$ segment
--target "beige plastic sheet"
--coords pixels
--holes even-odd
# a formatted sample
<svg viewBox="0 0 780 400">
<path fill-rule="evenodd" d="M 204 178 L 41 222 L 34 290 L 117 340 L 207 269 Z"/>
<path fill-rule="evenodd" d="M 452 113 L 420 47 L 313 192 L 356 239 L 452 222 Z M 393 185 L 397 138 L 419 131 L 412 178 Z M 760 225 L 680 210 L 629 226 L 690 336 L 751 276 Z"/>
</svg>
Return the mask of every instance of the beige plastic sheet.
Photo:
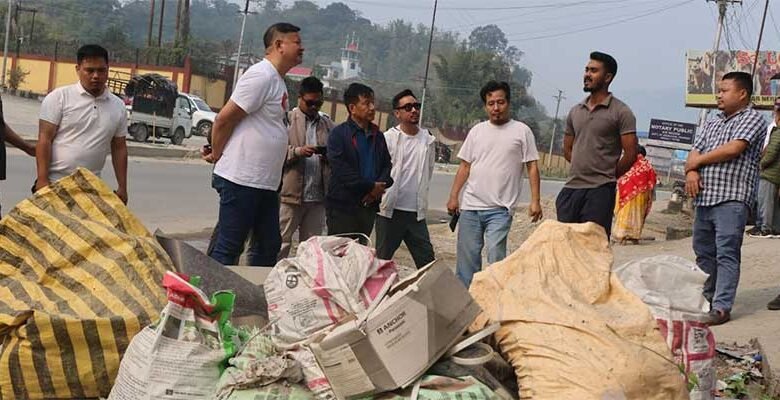
<svg viewBox="0 0 780 400">
<path fill-rule="evenodd" d="M 475 275 L 470 292 L 484 311 L 471 327 L 472 332 L 498 321 L 502 326 L 494 336 L 501 352 L 514 366 L 518 379 L 520 399 L 684 399 L 688 397 L 686 385 L 670 353 L 647 306 L 637 297 L 626 289 L 611 271 L 613 259 L 602 229 L 594 224 L 565 224 L 546 220 L 518 250 L 506 259 Z"/>
</svg>

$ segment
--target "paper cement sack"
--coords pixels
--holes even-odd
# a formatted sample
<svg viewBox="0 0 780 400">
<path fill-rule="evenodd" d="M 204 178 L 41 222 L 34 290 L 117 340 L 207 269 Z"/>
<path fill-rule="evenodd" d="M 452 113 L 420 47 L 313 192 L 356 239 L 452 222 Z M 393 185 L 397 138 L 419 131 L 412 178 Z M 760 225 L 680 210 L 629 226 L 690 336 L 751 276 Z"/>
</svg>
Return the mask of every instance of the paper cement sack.
<svg viewBox="0 0 780 400">
<path fill-rule="evenodd" d="M 470 328 L 473 332 L 497 321 L 502 325 L 494 336 L 502 354 L 514 366 L 522 399 L 634 399 L 650 400 L 688 399 L 685 382 L 677 367 L 652 315 L 643 301 L 626 289 L 611 271 L 612 257 L 603 229 L 593 223 L 579 224 L 564 224 L 548 220 L 542 224 L 514 254 L 475 275 L 469 291 L 484 311 Z"/>
<path fill-rule="evenodd" d="M 614 270 L 624 285 L 647 304 L 656 320 L 677 364 L 684 365 L 686 373 L 695 375 L 699 385 L 691 391 L 690 400 L 713 400 L 717 379 L 714 366 L 716 347 L 714 335 L 704 321 L 707 315 L 703 310 L 707 302 L 700 291 L 708 276 L 694 263 L 681 257 L 663 255 L 627 262 Z"/>
<path fill-rule="evenodd" d="M 357 314 L 366 310 L 374 299 L 382 295 L 397 279 L 395 262 L 376 259 L 374 249 L 362 245 L 351 239 L 332 236 L 311 237 L 299 245 L 296 257 L 282 260 L 276 265 L 264 284 L 269 317 L 273 324 L 273 335 L 287 343 L 294 343 L 308 338 L 314 333 L 325 327 L 335 324 L 347 316 Z"/>
<path fill-rule="evenodd" d="M 168 271 L 162 281 L 168 292 L 168 302 L 157 323 L 145 328 L 134 337 L 121 362 L 118 376 L 108 400 L 211 400 L 215 398 L 221 363 L 227 358 L 217 321 L 209 317 L 214 311 L 214 307 L 203 292 L 187 282 L 186 277 Z"/>
</svg>

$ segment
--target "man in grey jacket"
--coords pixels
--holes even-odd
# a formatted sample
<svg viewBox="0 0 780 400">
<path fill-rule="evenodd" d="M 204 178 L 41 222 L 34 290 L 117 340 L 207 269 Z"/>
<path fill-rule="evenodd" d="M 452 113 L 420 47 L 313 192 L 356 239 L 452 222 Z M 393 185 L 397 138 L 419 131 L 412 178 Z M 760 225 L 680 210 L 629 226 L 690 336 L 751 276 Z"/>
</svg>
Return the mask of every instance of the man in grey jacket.
<svg viewBox="0 0 780 400">
<path fill-rule="evenodd" d="M 407 89 L 396 95 L 392 101 L 395 117 L 401 123 L 385 132 L 385 138 L 392 161 L 391 177 L 395 183 L 385 194 L 381 203 L 376 224 L 377 256 L 383 259 L 391 259 L 403 240 L 411 254 L 418 269 L 434 260 L 434 252 L 430 239 L 425 217 L 430 181 L 433 172 L 435 153 L 435 139 L 427 130 L 419 127 L 421 105 L 411 91 Z"/>
<path fill-rule="evenodd" d="M 288 113 L 290 124 L 288 129 L 289 137 L 288 151 L 283 171 L 281 192 L 280 219 L 282 242 L 279 259 L 289 257 L 293 233 L 299 230 L 299 240 L 304 241 L 313 236 L 322 235 L 325 218 L 325 195 L 329 173 L 325 148 L 333 123 L 327 115 L 319 112 L 323 102 L 323 83 L 315 77 L 306 77 L 301 83 L 297 107 Z"/>
</svg>

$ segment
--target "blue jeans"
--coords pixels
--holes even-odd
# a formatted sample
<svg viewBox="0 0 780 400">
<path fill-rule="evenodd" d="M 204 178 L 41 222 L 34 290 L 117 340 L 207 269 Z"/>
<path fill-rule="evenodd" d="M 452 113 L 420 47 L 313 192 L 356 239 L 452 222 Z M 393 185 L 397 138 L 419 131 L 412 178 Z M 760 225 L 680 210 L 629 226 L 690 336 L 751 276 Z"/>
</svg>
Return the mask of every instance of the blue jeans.
<svg viewBox="0 0 780 400">
<path fill-rule="evenodd" d="M 487 260 L 489 264 L 503 260 L 506 256 L 507 237 L 512 224 L 513 214 L 505 208 L 475 211 L 462 210 L 458 221 L 457 264 L 457 275 L 468 289 L 474 274 L 482 270 L 482 248 L 487 244 Z"/>
<path fill-rule="evenodd" d="M 712 304 L 712 308 L 724 311 L 731 311 L 735 299 L 740 273 L 741 250 L 748 213 L 748 208 L 744 203 L 736 201 L 730 201 L 713 206 L 700 206 L 696 208 L 693 233 L 693 249 L 696 256 L 697 265 L 709 276 L 704 285 L 703 294 Z"/>
<path fill-rule="evenodd" d="M 236 184 L 217 175 L 213 175 L 212 187 L 220 194 L 220 206 L 214 246 L 209 255 L 224 265 L 237 265 L 245 244 L 251 233 L 250 247 L 247 253 L 249 264 L 253 266 L 274 266 L 281 246 L 281 238 L 279 220 L 279 197 L 276 191 L 259 189 Z"/>
</svg>

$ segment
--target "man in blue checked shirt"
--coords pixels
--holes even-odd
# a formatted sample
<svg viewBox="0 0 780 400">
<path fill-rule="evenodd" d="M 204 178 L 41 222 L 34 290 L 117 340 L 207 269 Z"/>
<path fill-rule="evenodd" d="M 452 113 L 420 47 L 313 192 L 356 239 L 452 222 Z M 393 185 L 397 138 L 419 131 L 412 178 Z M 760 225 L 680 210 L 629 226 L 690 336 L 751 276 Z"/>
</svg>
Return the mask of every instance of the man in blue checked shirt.
<svg viewBox="0 0 780 400">
<path fill-rule="evenodd" d="M 717 102 L 720 113 L 713 119 L 707 121 L 695 140 L 685 166 L 686 176 L 686 191 L 693 197 L 696 208 L 693 237 L 693 248 L 698 266 L 709 275 L 702 292 L 711 304 L 708 325 L 719 325 L 729 321 L 737 289 L 740 272 L 741 249 L 749 206 L 754 200 L 754 189 L 761 149 L 768 125 L 759 113 L 751 107 L 750 99 L 753 92 L 753 80 L 750 74 L 742 72 L 730 72 L 723 77 L 720 83 Z"/>
</svg>

